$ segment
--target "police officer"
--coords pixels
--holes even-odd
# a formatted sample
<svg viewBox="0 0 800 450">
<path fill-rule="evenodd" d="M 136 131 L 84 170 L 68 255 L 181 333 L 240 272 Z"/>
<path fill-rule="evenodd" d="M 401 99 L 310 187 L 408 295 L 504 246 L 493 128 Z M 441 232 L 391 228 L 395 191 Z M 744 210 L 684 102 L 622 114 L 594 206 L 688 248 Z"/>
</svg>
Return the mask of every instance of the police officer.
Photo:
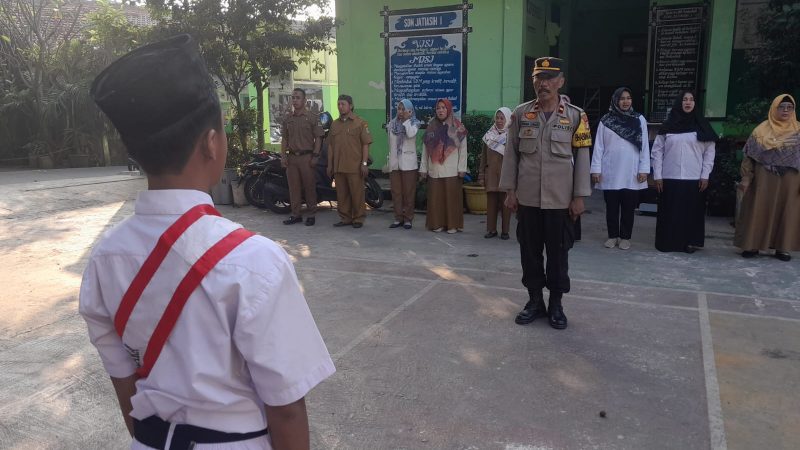
<svg viewBox="0 0 800 450">
<path fill-rule="evenodd" d="M 590 158 L 591 136 L 587 116 L 582 110 L 562 99 L 559 93 L 565 82 L 563 60 L 550 57 L 536 59 L 532 75 L 537 99 L 519 105 L 514 111 L 501 173 L 500 188 L 507 191 L 506 206 L 518 213 L 517 238 L 520 245 L 523 274 L 522 283 L 528 289 L 529 301 L 515 319 L 516 324 L 528 324 L 540 317 L 548 316 L 550 325 L 557 329 L 567 328 L 567 320 L 562 307 L 562 295 L 570 291 L 570 280 L 568 274 L 568 251 L 574 243 L 574 223 L 584 211 L 584 197 L 591 195 L 590 178 Z M 549 308 L 545 306 L 542 290 L 546 286 L 550 292 Z M 547 258 L 545 270 L 543 249 Z"/>
<path fill-rule="evenodd" d="M 333 225 L 337 227 L 350 226 L 354 228 L 362 228 L 366 214 L 364 180 L 368 175 L 369 161 L 369 145 L 373 142 L 367 123 L 353 112 L 353 98 L 348 95 L 340 95 L 337 104 L 340 115 L 333 123 L 330 130 L 328 143 L 328 175 L 335 177 L 337 196 L 338 212 L 341 220 Z"/>
<path fill-rule="evenodd" d="M 303 89 L 295 88 L 292 93 L 292 100 L 293 112 L 284 119 L 282 126 L 281 159 L 282 165 L 287 171 L 291 210 L 291 216 L 282 223 L 289 225 L 302 222 L 301 207 L 304 194 L 308 211 L 305 226 L 313 226 L 315 222 L 315 215 L 317 207 L 316 180 L 314 171 L 320 154 L 322 138 L 324 132 L 319 121 L 319 115 L 310 111 L 306 107 L 306 94 Z"/>
</svg>

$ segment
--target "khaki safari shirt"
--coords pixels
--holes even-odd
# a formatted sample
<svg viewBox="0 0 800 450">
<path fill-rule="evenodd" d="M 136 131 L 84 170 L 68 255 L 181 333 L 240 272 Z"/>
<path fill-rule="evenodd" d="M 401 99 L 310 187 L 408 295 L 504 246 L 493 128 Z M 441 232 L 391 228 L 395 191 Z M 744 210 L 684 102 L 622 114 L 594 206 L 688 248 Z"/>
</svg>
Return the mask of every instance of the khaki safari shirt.
<svg viewBox="0 0 800 450">
<path fill-rule="evenodd" d="M 334 173 L 360 173 L 363 155 L 362 150 L 363 145 L 372 143 L 373 139 L 368 128 L 368 124 L 354 113 L 351 112 L 349 115 L 340 117 L 332 123 L 329 134 L 329 152 L 331 152 Z"/>
<path fill-rule="evenodd" d="M 294 112 L 286 117 L 282 124 L 282 145 L 287 152 L 314 151 L 315 138 L 320 138 L 325 134 L 319 120 L 319 114 L 313 113 L 305 109 L 300 112 Z"/>
<path fill-rule="evenodd" d="M 503 190 L 515 190 L 519 204 L 544 209 L 567 209 L 573 198 L 591 196 L 589 148 L 592 144 L 588 118 L 581 109 L 562 100 L 557 109 L 548 120 L 540 110 L 536 100 L 519 105 L 514 111 L 502 167 L 499 187 Z"/>
</svg>

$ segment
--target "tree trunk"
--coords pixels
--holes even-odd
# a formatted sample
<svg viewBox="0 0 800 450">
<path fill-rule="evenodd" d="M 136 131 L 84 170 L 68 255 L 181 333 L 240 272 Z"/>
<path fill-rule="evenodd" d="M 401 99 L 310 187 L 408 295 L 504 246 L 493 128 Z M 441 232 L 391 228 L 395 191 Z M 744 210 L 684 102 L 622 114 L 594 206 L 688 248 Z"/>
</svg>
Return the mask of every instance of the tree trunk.
<svg viewBox="0 0 800 450">
<path fill-rule="evenodd" d="M 259 75 L 255 80 L 255 87 L 257 95 L 257 113 L 256 128 L 258 147 L 259 151 L 263 151 L 265 148 L 264 127 L 265 123 L 264 119 L 263 108 L 264 101 L 263 94 L 263 84 L 260 72 Z"/>
</svg>

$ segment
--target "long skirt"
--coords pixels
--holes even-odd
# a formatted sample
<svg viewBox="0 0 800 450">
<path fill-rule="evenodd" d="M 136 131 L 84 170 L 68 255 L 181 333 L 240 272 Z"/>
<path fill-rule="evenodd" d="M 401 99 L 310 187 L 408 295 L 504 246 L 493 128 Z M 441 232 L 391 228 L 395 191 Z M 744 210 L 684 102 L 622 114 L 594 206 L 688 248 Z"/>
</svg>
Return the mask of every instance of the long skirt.
<svg viewBox="0 0 800 450">
<path fill-rule="evenodd" d="M 661 252 L 685 251 L 687 246 L 704 247 L 706 195 L 699 190 L 699 180 L 685 180 L 663 179 L 663 191 L 659 197 L 656 231 L 655 247 Z"/>
<path fill-rule="evenodd" d="M 781 251 L 800 251 L 800 173 L 794 170 L 789 170 L 781 176 L 769 172 L 760 164 L 756 164 L 753 181 L 743 197 L 735 232 L 734 245 L 744 250 L 760 250 L 775 249 Z"/>
<path fill-rule="evenodd" d="M 428 177 L 426 228 L 429 230 L 434 230 L 440 228 L 447 230 L 452 229 L 463 229 L 463 203 L 462 182 L 461 178 L 457 177 L 436 178 Z"/>
</svg>

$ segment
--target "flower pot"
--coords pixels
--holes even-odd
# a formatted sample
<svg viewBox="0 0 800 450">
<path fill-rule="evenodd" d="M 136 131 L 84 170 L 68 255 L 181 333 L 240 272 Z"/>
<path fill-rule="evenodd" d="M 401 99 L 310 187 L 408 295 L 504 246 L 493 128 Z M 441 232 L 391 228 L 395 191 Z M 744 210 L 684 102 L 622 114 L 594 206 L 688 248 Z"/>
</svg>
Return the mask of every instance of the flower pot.
<svg viewBox="0 0 800 450">
<path fill-rule="evenodd" d="M 68 156 L 70 167 L 74 168 L 88 167 L 89 163 L 89 155 L 81 154 L 72 154 Z"/>
<path fill-rule="evenodd" d="M 223 172 L 220 182 L 212 188 L 211 195 L 214 204 L 219 205 L 229 205 L 233 203 L 232 182 L 236 179 L 238 179 L 237 169 L 230 168 L 226 168 Z"/>
<path fill-rule="evenodd" d="M 486 214 L 487 210 L 487 197 L 485 189 L 482 185 L 475 183 L 468 183 L 463 185 L 464 192 L 465 192 L 467 207 L 471 214 Z"/>
<path fill-rule="evenodd" d="M 54 163 L 52 157 L 49 155 L 43 155 L 38 157 L 38 167 L 41 169 L 45 170 L 49 170 L 54 168 Z"/>
</svg>

